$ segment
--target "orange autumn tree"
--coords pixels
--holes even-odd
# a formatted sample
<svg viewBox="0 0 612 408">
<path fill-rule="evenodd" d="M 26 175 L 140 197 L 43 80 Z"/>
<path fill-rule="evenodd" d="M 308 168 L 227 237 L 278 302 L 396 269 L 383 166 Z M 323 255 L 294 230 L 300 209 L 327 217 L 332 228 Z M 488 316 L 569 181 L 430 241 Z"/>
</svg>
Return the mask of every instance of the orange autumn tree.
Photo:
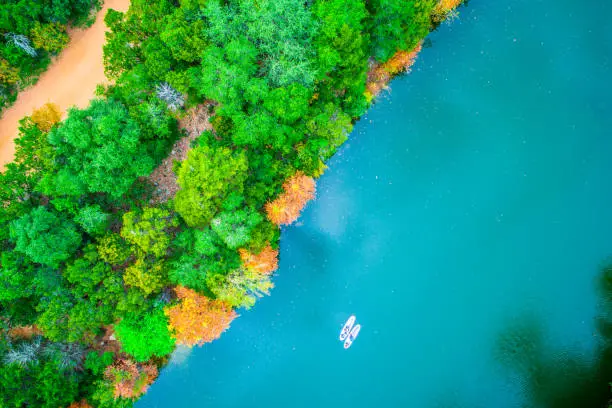
<svg viewBox="0 0 612 408">
<path fill-rule="evenodd" d="M 274 201 L 266 203 L 265 208 L 268 218 L 272 222 L 278 225 L 289 224 L 293 223 L 299 216 L 302 210 L 308 201 L 314 198 L 315 194 L 315 182 L 313 178 L 307 176 L 299 170 L 283 184 L 283 192 Z"/>
<path fill-rule="evenodd" d="M 169 321 L 169 327 L 177 343 L 189 346 L 200 345 L 217 339 L 229 326 L 231 322 L 237 315 L 227 303 L 219 300 L 212 300 L 186 287 L 178 286 L 175 290 L 177 297 L 181 300 L 178 304 L 171 306 L 165 308 L 165 313 L 168 317 Z"/>
<path fill-rule="evenodd" d="M 440 22 L 446 19 L 452 11 L 460 5 L 464 0 L 440 0 L 433 10 L 432 13 L 432 17 L 435 22 Z"/>
<path fill-rule="evenodd" d="M 243 248 L 239 249 L 239 254 L 245 268 L 250 269 L 262 274 L 270 274 L 278 268 L 278 250 L 273 249 L 268 243 L 260 253 L 255 254 Z"/>
<path fill-rule="evenodd" d="M 47 132 L 57 123 L 61 120 L 61 112 L 59 108 L 56 104 L 52 103 L 47 103 L 40 108 L 34 110 L 31 116 L 31 119 L 42 132 Z"/>
<path fill-rule="evenodd" d="M 410 68 L 414 63 L 418 54 L 422 50 L 422 45 L 419 43 L 412 51 L 397 51 L 389 60 L 382 64 L 378 64 L 369 69 L 366 88 L 366 97 L 370 100 L 379 94 L 381 90 L 385 89 L 392 78 L 394 76 L 400 73 L 406 73 L 410 71 Z"/>
<path fill-rule="evenodd" d="M 394 54 L 384 65 L 384 69 L 392 76 L 396 75 L 403 72 L 408 72 L 414 63 L 418 54 L 419 54 L 422 49 L 422 45 L 419 43 L 413 50 L 409 51 L 399 51 Z"/>
<path fill-rule="evenodd" d="M 138 364 L 124 357 L 106 368 L 104 376 L 113 385 L 114 398 L 136 398 L 145 393 L 150 385 L 154 381 L 158 374 L 157 366 L 150 364 Z"/>
</svg>

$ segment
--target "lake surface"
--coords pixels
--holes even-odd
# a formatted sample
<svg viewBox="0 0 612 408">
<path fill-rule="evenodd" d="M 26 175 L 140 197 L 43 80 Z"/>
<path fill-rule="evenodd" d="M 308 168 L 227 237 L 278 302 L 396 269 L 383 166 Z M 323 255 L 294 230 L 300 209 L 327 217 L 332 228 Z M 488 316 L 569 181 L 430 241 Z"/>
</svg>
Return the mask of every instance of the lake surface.
<svg viewBox="0 0 612 408">
<path fill-rule="evenodd" d="M 520 384 L 511 381 L 493 355 L 501 330 L 524 319 L 540 322 L 549 349 L 581 354 L 588 361 L 596 341 L 594 319 L 597 302 L 595 279 L 602 261 L 612 254 L 612 136 L 612 33 L 608 24 L 612 3 L 597 1 L 542 0 L 492 1 L 472 0 L 456 22 L 431 34 L 432 47 L 423 50 L 411 74 L 393 81 L 392 90 L 364 116 L 319 183 L 317 200 L 309 204 L 298 225 L 283 230 L 280 268 L 273 293 L 237 319 L 219 341 L 177 356 L 136 407 L 329 407 L 348 403 L 355 407 L 520 407 L 523 400 Z M 352 348 L 345 352 L 337 338 L 342 323 L 353 312 L 364 327 Z"/>
</svg>

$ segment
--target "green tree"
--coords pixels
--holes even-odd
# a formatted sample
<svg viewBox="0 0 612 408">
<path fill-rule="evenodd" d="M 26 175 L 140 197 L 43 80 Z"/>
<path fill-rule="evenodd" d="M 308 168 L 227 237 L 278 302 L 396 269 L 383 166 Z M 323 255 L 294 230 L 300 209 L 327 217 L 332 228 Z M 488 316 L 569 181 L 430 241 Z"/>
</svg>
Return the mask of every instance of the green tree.
<svg viewBox="0 0 612 408">
<path fill-rule="evenodd" d="M 207 2 L 205 13 L 209 20 L 208 36 L 210 40 L 222 46 L 230 43 L 232 39 L 243 35 L 256 45 L 263 63 L 263 70 L 272 86 L 284 86 L 296 81 L 309 87 L 313 83 L 315 76 L 314 68 L 312 62 L 314 58 L 314 50 L 311 45 L 312 37 L 317 28 L 309 10 L 302 2 L 294 0 L 266 0 L 255 3 L 234 0 L 228 2 L 226 7 L 218 1 Z"/>
<path fill-rule="evenodd" d="M 132 254 L 130 246 L 125 242 L 119 234 L 108 232 L 105 236 L 99 239 L 97 248 L 100 258 L 111 265 L 120 265 L 127 261 L 131 254 Z"/>
<path fill-rule="evenodd" d="M 170 51 L 158 37 L 153 37 L 146 42 L 143 48 L 144 64 L 147 71 L 152 78 L 159 80 L 164 80 L 167 73 L 172 70 L 172 57 Z"/>
<path fill-rule="evenodd" d="M 319 153 L 317 159 L 325 161 L 330 158 L 339 146 L 346 141 L 349 133 L 352 129 L 352 125 L 350 116 L 343 112 L 336 106 L 332 103 L 328 103 L 318 109 L 313 109 L 311 116 L 306 123 L 306 128 L 310 136 L 308 142 L 316 145 L 316 149 Z"/>
<path fill-rule="evenodd" d="M 59 290 L 55 292 L 49 292 L 46 297 L 37 305 L 38 316 L 36 322 L 37 327 L 43 332 L 46 338 L 55 341 L 61 341 L 74 334 L 68 332 L 68 313 L 74 304 L 74 300 L 68 291 L 64 290 Z M 80 337 L 83 333 L 79 332 L 77 337 Z"/>
<path fill-rule="evenodd" d="M 207 43 L 204 37 L 205 29 L 204 21 L 200 19 L 197 10 L 195 15 L 185 7 L 176 10 L 168 21 L 160 33 L 160 38 L 170 50 L 174 59 L 191 63 L 197 62 Z"/>
<path fill-rule="evenodd" d="M 68 259 L 78 247 L 81 241 L 81 237 L 72 222 L 40 206 L 11 223 L 10 230 L 11 239 L 15 242 L 15 250 L 25 254 L 35 262 L 54 267 L 58 267 L 60 263 Z"/>
<path fill-rule="evenodd" d="M 85 342 L 91 342 L 100 330 L 102 325 L 110 323 L 109 318 L 112 314 L 112 309 L 103 307 L 95 295 L 90 298 L 82 298 L 74 297 L 67 289 L 61 289 L 47 295 L 37 306 L 39 314 L 36 320 L 36 325 L 44 334 L 46 338 L 54 341 Z"/>
<path fill-rule="evenodd" d="M 41 183 L 40 190 L 47 194 L 62 195 L 81 195 L 86 192 L 105 192 L 116 198 L 124 195 L 138 177 L 148 175 L 153 168 L 153 160 L 149 154 L 146 145 L 142 143 L 144 136 L 141 132 L 141 126 L 129 116 L 127 109 L 118 101 L 95 99 L 86 110 L 71 109 L 66 120 L 58 127 L 52 130 L 49 135 L 49 142 L 56 147 L 58 158 L 63 164 L 57 174 L 48 174 Z"/>
<path fill-rule="evenodd" d="M 201 229 L 188 229 L 177 236 L 174 245 L 177 250 L 177 254 L 170 264 L 169 278 L 172 283 L 190 288 L 206 294 L 210 293 L 206 283 L 208 275 L 223 275 L 239 267 L 241 261 L 237 251 L 231 249 L 226 246 L 216 233 L 209 228 Z"/>
<path fill-rule="evenodd" d="M 112 323 L 117 313 L 118 304 L 124 302 L 126 295 L 122 282 L 121 275 L 101 259 L 94 244 L 88 244 L 82 251 L 82 255 L 68 264 L 59 277 L 49 272 L 37 278 L 34 283 L 41 296 L 41 300 L 37 307 L 40 313 L 37 323 L 44 332 L 46 336 L 56 341 L 67 339 L 71 341 L 82 341 L 91 340 L 99 330 L 101 326 Z"/>
<path fill-rule="evenodd" d="M 215 149 L 204 146 L 190 150 L 187 158 L 182 164 L 178 172 L 178 184 L 181 188 L 177 193 L 175 199 L 175 209 L 183 218 L 189 226 L 206 226 L 218 211 L 223 201 L 231 191 L 242 192 L 248 166 L 246 157 L 244 153 L 233 152 L 226 148 Z"/>
<path fill-rule="evenodd" d="M 174 348 L 175 342 L 170 335 L 167 318 L 163 311 L 163 308 L 156 308 L 151 311 L 143 313 L 128 313 L 115 327 L 115 331 L 118 339 L 121 343 L 123 351 L 131 355 L 136 361 L 143 362 L 149 360 L 152 356 L 162 357 L 172 352 Z"/>
<path fill-rule="evenodd" d="M 236 249 L 245 245 L 251 240 L 251 232 L 258 224 L 262 222 L 263 217 L 258 213 L 248 208 L 234 211 L 224 211 L 218 214 L 211 222 L 211 228 L 223 241 L 230 249 Z"/>
<path fill-rule="evenodd" d="M 309 101 L 312 96 L 312 91 L 296 82 L 285 87 L 281 87 L 274 89 L 267 94 L 264 99 L 264 107 L 272 113 L 276 118 L 284 123 L 290 124 L 304 117 L 308 111 L 309 105 Z"/>
<path fill-rule="evenodd" d="M 75 221 L 88 233 L 92 235 L 99 235 L 104 233 L 109 223 L 109 215 L 103 211 L 99 205 L 95 204 L 85 206 L 79 209 L 77 216 L 75 217 Z"/>
<path fill-rule="evenodd" d="M 66 267 L 63 273 L 63 277 L 72 285 L 70 289 L 73 295 L 80 297 L 93 297 L 99 286 L 106 277 L 112 274 L 111 267 L 100 259 L 96 248 L 93 244 L 89 244 L 83 250 L 82 256 L 76 259 Z"/>
<path fill-rule="evenodd" d="M 254 76 L 257 71 L 257 48 L 245 38 L 240 37 L 235 39 L 231 39 L 223 46 L 212 45 L 204 51 L 201 63 L 201 70 L 191 69 L 193 85 L 202 95 L 222 102 L 227 110 L 238 110 L 242 108 L 244 91 L 248 86 L 250 78 Z"/>
<path fill-rule="evenodd" d="M 322 86 L 318 87 L 320 100 L 326 101 L 339 99 L 346 113 L 353 117 L 361 115 L 367 107 L 367 102 L 364 95 L 368 65 L 369 35 L 363 28 L 363 24 L 368 14 L 363 0 L 316 0 L 312 7 L 313 13 L 321 24 L 314 41 L 317 52 L 317 60 L 319 76 Z"/>
<path fill-rule="evenodd" d="M 13 251 L 7 251 L 1 253 L 0 260 L 0 302 L 11 301 L 22 298 L 29 297 L 33 292 L 31 285 L 35 272 L 34 266 L 20 253 Z"/>
<path fill-rule="evenodd" d="M 412 50 L 419 41 L 427 35 L 431 27 L 431 13 L 437 1 L 433 0 L 427 0 L 408 2 L 400 0 L 374 0 L 367 3 L 370 12 L 369 29 L 371 33 L 372 45 L 371 53 L 380 61 L 385 61 L 391 57 L 396 50 Z"/>
<path fill-rule="evenodd" d="M 45 359 L 34 365 L 26 367 L 20 367 L 13 365 L 0 365 L 0 406 L 7 407 L 21 407 L 25 406 L 49 408 L 65 407 L 78 398 L 79 392 L 79 383 L 84 377 L 76 372 L 66 373 L 59 369 L 55 361 Z"/>
<path fill-rule="evenodd" d="M 105 16 L 105 23 L 111 30 L 107 35 L 106 41 L 103 48 L 104 52 L 104 70 L 106 75 L 110 78 L 116 79 L 124 72 L 132 68 L 137 64 L 139 57 L 139 49 L 134 46 L 135 42 L 135 34 L 128 29 L 131 25 L 125 22 L 125 14 L 112 9 L 110 9 Z"/>
<path fill-rule="evenodd" d="M 104 371 L 106 367 L 112 364 L 113 358 L 113 352 L 105 352 L 101 354 L 96 351 L 90 351 L 86 356 L 84 363 L 84 367 L 89 370 L 95 375 L 101 375 Z"/>
<path fill-rule="evenodd" d="M 174 284 L 184 286 L 197 291 L 205 293 L 208 289 L 206 283 L 206 279 L 208 272 L 208 267 L 211 261 L 204 256 L 197 254 L 185 253 L 172 262 L 168 273 L 170 281 Z"/>
</svg>

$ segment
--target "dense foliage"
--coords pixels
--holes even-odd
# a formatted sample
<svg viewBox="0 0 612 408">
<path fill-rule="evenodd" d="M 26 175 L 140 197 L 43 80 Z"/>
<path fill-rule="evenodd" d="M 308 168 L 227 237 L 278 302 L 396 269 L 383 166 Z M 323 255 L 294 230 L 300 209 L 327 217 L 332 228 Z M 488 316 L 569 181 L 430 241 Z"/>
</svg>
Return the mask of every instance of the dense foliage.
<svg viewBox="0 0 612 408">
<path fill-rule="evenodd" d="M 306 3 L 293 0 L 264 0 L 257 3 L 241 0 L 133 0 L 128 13 L 109 11 L 105 20 L 112 30 L 105 45 L 105 69 L 116 84 L 100 89 L 99 97 L 85 109 L 72 109 L 61 123 L 51 105 L 22 120 L 15 159 L 0 176 L 0 334 L 0 356 L 7 365 L 0 367 L 0 406 L 65 406 L 72 401 L 102 407 L 128 407 L 151 383 L 175 344 L 195 345 L 216 339 L 229 325 L 239 307 L 249 307 L 272 288 L 271 275 L 277 267 L 279 226 L 292 223 L 315 192 L 315 179 L 324 171 L 324 163 L 346 139 L 354 120 L 366 110 L 369 100 L 366 88 L 370 66 L 386 67 L 384 63 L 393 53 L 413 50 L 432 27 L 430 16 L 436 0 L 395 1 L 317 0 Z M 192 135 L 189 154 L 173 165 L 175 194 L 160 200 L 156 193 L 161 187 L 148 176 L 173 149 L 173 145 L 182 135 L 178 121 L 192 106 L 209 106 L 211 129 Z M 46 2 L 32 2 L 37 18 L 54 30 L 78 14 L 75 10 L 51 19 Z M 11 21 L 14 33 L 35 36 L 29 24 L 14 22 L 14 1 L 0 7 L 0 30 Z M 0 58 L 0 80 L 9 71 Z"/>
<path fill-rule="evenodd" d="M 152 356 L 162 357 L 172 352 L 175 342 L 170 333 L 166 317 L 162 308 L 156 308 L 149 312 L 145 313 L 128 313 L 120 323 L 116 325 L 116 330 L 117 336 L 122 345 L 124 351 L 133 357 L 135 361 L 142 362 L 148 361 Z"/>
<path fill-rule="evenodd" d="M 58 54 L 67 44 L 69 40 L 66 30 L 70 26 L 81 26 L 91 23 L 92 10 L 96 10 L 101 5 L 101 0 L 3 0 L 0 6 L 0 114 L 3 108 L 14 101 L 19 90 L 36 81 L 38 75 L 44 71 L 51 61 L 51 57 Z"/>
</svg>

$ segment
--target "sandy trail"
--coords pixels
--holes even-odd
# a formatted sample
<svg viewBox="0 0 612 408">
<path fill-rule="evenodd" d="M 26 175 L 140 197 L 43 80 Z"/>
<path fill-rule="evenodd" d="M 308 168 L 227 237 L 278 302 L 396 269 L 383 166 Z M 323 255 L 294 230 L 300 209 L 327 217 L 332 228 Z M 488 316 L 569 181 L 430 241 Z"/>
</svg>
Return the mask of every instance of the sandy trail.
<svg viewBox="0 0 612 408">
<path fill-rule="evenodd" d="M 64 111 L 71 106 L 86 107 L 89 101 L 94 95 L 96 85 L 108 82 L 103 71 L 103 55 L 102 48 L 105 38 L 106 27 L 103 20 L 107 10 L 111 8 L 120 11 L 126 11 L 130 5 L 130 0 L 105 0 L 103 8 L 99 11 L 94 25 L 85 29 L 75 29 L 70 31 L 70 42 L 35 85 L 20 93 L 14 105 L 5 111 L 0 119 L 0 170 L 6 163 L 11 161 L 14 155 L 14 148 L 13 139 L 17 136 L 18 122 L 25 116 L 30 115 L 32 111 L 48 102 L 54 102 Z"/>
</svg>

